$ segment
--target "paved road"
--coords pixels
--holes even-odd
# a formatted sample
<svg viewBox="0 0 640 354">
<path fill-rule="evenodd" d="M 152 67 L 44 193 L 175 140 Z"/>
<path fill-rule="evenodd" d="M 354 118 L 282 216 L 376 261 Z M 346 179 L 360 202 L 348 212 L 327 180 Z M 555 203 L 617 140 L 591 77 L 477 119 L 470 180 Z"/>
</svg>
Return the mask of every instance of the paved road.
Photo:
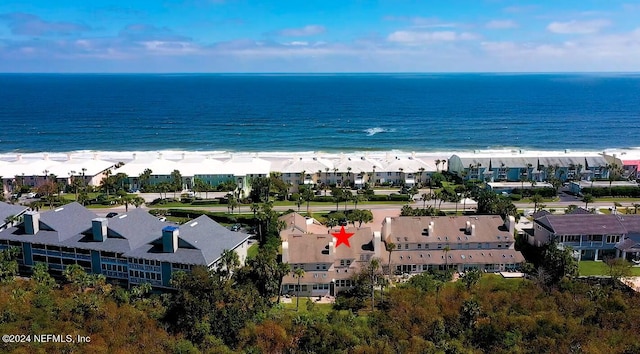
<svg viewBox="0 0 640 354">
<path fill-rule="evenodd" d="M 584 203 L 578 199 L 574 200 L 570 200 L 542 203 L 548 208 L 554 208 L 559 209 L 566 208 L 571 204 L 584 207 Z M 359 208 L 363 209 L 378 210 L 385 210 L 399 209 L 403 206 L 399 204 L 360 204 Z M 187 206 L 184 208 L 221 212 L 228 212 L 227 206 L 212 207 L 208 206 L 201 207 Z M 335 204 L 329 204 L 320 206 L 310 206 L 310 211 L 315 212 L 336 210 Z M 118 206 L 113 208 L 96 210 L 97 215 L 105 215 L 109 212 L 114 211 L 120 213 L 125 211 L 125 206 Z M 614 202 L 596 202 L 589 204 L 589 208 L 614 208 Z M 447 210 L 456 210 L 456 205 L 455 203 L 443 202 L 440 209 Z M 514 203 L 518 209 L 533 209 L 533 203 L 522 203 L 518 202 Z M 285 211 L 291 209 L 297 210 L 296 206 L 274 206 L 275 211 Z M 632 207 L 632 204 L 640 202 L 640 200 L 633 202 L 621 202 L 623 207 Z M 410 204 L 413 207 L 422 208 L 423 204 L 421 200 Z M 240 213 L 246 213 L 250 212 L 249 206 L 244 206 L 240 208 Z M 475 210 L 475 203 L 467 203 L 466 210 Z M 463 211 L 463 203 L 458 203 L 457 208 L 459 211 Z M 347 204 L 347 209 L 353 209 L 353 204 L 351 203 Z M 340 203 L 339 210 L 344 210 L 344 203 Z M 307 208 L 303 205 L 300 209 L 301 212 L 305 212 Z M 434 206 L 434 201 L 429 201 L 427 205 Z M 147 207 L 146 205 L 142 208 L 159 208 L 157 207 Z M 439 205 L 436 201 L 435 206 Z"/>
</svg>

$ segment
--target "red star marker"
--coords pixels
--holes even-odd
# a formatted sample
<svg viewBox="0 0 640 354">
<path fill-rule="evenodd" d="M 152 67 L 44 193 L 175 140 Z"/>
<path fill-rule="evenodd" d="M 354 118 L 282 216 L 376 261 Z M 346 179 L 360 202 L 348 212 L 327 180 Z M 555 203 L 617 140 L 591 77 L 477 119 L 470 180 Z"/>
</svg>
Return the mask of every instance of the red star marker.
<svg viewBox="0 0 640 354">
<path fill-rule="evenodd" d="M 344 226 L 341 226 L 341 229 L 339 233 L 332 233 L 333 236 L 337 238 L 337 240 L 336 247 L 342 244 L 344 244 L 349 247 L 350 247 L 349 238 L 355 233 L 349 233 L 345 232 L 345 230 Z"/>
</svg>

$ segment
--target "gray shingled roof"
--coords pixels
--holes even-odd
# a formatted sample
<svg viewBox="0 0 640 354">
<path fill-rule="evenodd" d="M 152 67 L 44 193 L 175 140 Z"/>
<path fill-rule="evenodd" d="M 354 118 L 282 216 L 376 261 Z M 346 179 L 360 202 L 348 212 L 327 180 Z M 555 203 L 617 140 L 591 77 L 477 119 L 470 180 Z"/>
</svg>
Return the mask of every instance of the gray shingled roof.
<svg viewBox="0 0 640 354">
<path fill-rule="evenodd" d="M 94 241 L 91 228 L 91 223 L 87 224 L 88 228 L 83 234 L 78 234 L 62 242 L 64 246 L 84 248 L 95 250 L 108 251 L 120 253 L 124 253 L 136 248 L 146 243 L 151 242 L 161 236 L 162 228 L 170 224 L 160 220 L 142 209 L 134 209 L 129 212 L 117 216 L 113 218 L 107 219 L 107 233 L 108 237 L 103 241 Z"/>
<path fill-rule="evenodd" d="M 616 245 L 617 249 L 629 252 L 634 252 L 638 250 L 640 250 L 640 240 L 628 238 Z"/>
<path fill-rule="evenodd" d="M 212 220 L 207 216 L 203 215 L 185 224 L 181 225 L 179 237 L 193 246 L 201 250 L 207 263 L 210 264 L 220 258 L 224 250 L 230 250 L 235 248 L 239 245 L 247 240 L 250 236 L 246 233 L 230 231 L 225 227 Z"/>
<path fill-rule="evenodd" d="M 572 215 L 579 214 L 592 214 L 590 211 L 584 208 L 580 207 L 577 208 L 566 214 Z"/>
<path fill-rule="evenodd" d="M 162 229 L 170 224 L 159 220 L 142 209 L 134 209 L 129 212 L 107 220 L 107 238 L 103 241 L 93 241 L 92 220 L 98 216 L 77 203 L 72 203 L 51 211 L 43 212 L 40 216 L 40 229 L 36 235 L 25 235 L 23 226 L 13 227 L 0 232 L 0 238 L 34 243 L 123 253 L 125 256 L 177 263 L 208 265 L 219 259 L 224 249 L 234 249 L 249 238 L 248 234 L 230 231 L 204 215 L 179 227 L 179 249 L 174 253 L 166 253 L 162 251 Z"/>
<path fill-rule="evenodd" d="M 134 249 L 146 243 L 148 243 L 162 236 L 162 228 L 172 224 L 160 220 L 143 209 L 133 209 L 126 213 L 118 215 L 113 218 L 108 219 L 107 227 L 109 231 L 109 235 L 116 236 L 120 236 L 128 240 L 130 249 Z"/>
<path fill-rule="evenodd" d="M 98 216 L 75 202 L 63 206 L 54 210 L 46 211 L 40 214 L 40 231 L 35 235 L 29 235 L 24 233 L 24 224 L 9 228 L 0 233 L 2 239 L 52 245 L 62 245 L 62 241 L 69 239 L 85 231 L 91 227 L 91 220 Z"/>
<path fill-rule="evenodd" d="M 249 235 L 244 233 L 231 231 L 215 222 L 205 215 L 203 215 L 193 220 L 184 224 L 179 227 L 179 249 L 174 253 L 166 253 L 162 252 L 162 248 L 161 239 L 162 235 L 161 231 L 151 242 L 126 253 L 126 256 L 147 259 L 178 263 L 190 264 L 209 265 L 219 259 L 223 251 L 233 249 L 248 239 Z"/>
<path fill-rule="evenodd" d="M 532 216 L 534 220 L 542 217 L 547 215 L 551 215 L 552 213 L 546 210 L 542 209 L 532 214 Z"/>
<path fill-rule="evenodd" d="M 0 202 L 0 225 L 4 225 L 5 223 L 4 221 L 7 217 L 12 216 L 19 215 L 25 212 L 28 208 L 24 206 L 20 205 L 14 205 L 3 202 Z"/>
<path fill-rule="evenodd" d="M 97 215 L 76 202 L 74 202 L 60 207 L 53 210 L 44 212 L 40 214 L 41 231 L 43 228 L 42 223 L 58 233 L 58 241 L 62 241 L 70 238 L 91 228 L 91 220 L 98 217 Z"/>
<path fill-rule="evenodd" d="M 535 220 L 535 221 L 556 234 L 563 235 L 593 235 L 616 234 L 626 234 L 627 230 L 616 215 L 580 214 L 568 214 L 564 215 L 548 215 Z"/>
</svg>

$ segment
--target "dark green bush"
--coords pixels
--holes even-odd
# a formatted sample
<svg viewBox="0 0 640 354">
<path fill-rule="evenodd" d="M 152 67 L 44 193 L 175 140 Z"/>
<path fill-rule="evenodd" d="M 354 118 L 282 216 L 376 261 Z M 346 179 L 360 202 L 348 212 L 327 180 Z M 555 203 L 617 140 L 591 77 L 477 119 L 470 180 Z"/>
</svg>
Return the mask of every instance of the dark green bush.
<svg viewBox="0 0 640 354">
<path fill-rule="evenodd" d="M 388 201 L 389 199 L 390 198 L 386 195 L 372 195 L 367 199 L 370 201 Z"/>
<path fill-rule="evenodd" d="M 395 193 L 389 195 L 389 200 L 392 201 L 408 201 L 410 200 L 410 196 L 406 194 L 395 194 Z"/>
</svg>

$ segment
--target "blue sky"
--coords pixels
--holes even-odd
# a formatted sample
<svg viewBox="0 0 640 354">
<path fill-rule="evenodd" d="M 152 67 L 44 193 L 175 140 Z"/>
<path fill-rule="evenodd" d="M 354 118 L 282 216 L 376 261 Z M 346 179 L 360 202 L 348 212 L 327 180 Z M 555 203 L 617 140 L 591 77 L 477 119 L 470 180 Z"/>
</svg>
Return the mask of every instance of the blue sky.
<svg viewBox="0 0 640 354">
<path fill-rule="evenodd" d="M 121 1 L 33 0 L 29 2 L 6 0 L 0 4 L 0 72 L 469 72 L 640 71 L 640 2 L 607 0 L 557 1 L 456 0 L 408 1 L 401 0 L 359 1 L 308 0 L 304 1 L 194 0 Z"/>
</svg>

